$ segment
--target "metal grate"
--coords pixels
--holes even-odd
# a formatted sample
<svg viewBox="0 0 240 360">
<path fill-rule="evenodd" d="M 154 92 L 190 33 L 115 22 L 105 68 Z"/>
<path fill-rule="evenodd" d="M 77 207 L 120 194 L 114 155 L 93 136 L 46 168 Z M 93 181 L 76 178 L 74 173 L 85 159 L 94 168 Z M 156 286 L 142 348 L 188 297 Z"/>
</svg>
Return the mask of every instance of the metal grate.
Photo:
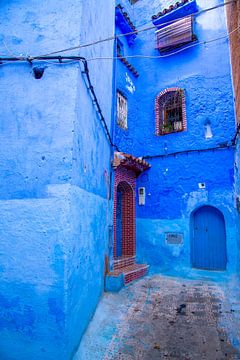
<svg viewBox="0 0 240 360">
<path fill-rule="evenodd" d="M 117 92 L 117 123 L 121 128 L 126 129 L 127 129 L 127 122 L 128 110 L 128 106 L 127 99 L 119 92 Z"/>
<path fill-rule="evenodd" d="M 179 91 L 174 91 L 168 92 L 159 98 L 159 105 L 160 109 L 159 114 L 159 127 L 161 134 L 182 131 L 183 129 L 183 113 L 182 109 L 183 97 L 183 93 L 180 89 Z"/>
<path fill-rule="evenodd" d="M 165 239 L 167 244 L 174 245 L 179 245 L 183 243 L 183 233 L 165 233 Z"/>
</svg>

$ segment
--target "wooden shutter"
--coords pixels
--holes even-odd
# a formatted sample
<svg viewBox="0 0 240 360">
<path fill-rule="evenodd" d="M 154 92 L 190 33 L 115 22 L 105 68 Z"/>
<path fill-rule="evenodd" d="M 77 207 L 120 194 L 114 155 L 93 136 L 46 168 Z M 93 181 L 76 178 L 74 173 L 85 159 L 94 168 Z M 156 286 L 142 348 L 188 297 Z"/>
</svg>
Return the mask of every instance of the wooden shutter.
<svg viewBox="0 0 240 360">
<path fill-rule="evenodd" d="M 192 28 L 192 16 L 188 17 L 177 21 L 156 31 L 157 46 L 157 49 L 161 50 L 167 48 L 173 47 L 190 42 L 191 42 L 193 37 Z"/>
</svg>

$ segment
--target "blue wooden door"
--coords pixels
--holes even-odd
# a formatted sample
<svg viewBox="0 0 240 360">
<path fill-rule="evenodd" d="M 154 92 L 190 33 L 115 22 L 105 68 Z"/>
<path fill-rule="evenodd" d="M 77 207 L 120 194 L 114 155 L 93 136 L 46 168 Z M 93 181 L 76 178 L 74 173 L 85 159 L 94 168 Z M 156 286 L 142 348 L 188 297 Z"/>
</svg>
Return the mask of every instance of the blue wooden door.
<svg viewBox="0 0 240 360">
<path fill-rule="evenodd" d="M 117 197 L 116 216 L 116 256 L 118 257 L 122 256 L 122 195 L 123 195 L 121 191 L 118 190 L 117 193 Z"/>
<path fill-rule="evenodd" d="M 193 222 L 192 256 L 192 266 L 196 268 L 202 269 L 215 270 L 225 270 L 227 261 L 226 248 L 226 238 L 225 223 L 224 218 L 221 212 L 217 209 L 213 207 L 209 206 L 203 206 L 195 212 Z"/>
</svg>

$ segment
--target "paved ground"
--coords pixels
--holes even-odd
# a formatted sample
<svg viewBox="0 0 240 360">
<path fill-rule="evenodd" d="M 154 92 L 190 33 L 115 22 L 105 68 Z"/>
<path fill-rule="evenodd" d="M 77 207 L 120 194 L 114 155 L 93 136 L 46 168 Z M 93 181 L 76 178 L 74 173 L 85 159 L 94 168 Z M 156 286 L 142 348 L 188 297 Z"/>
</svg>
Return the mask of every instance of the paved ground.
<svg viewBox="0 0 240 360">
<path fill-rule="evenodd" d="M 227 290 L 217 282 L 202 280 L 186 280 L 158 275 L 145 278 L 132 284 L 117 294 L 105 294 L 83 339 L 80 347 L 74 360 L 153 360 L 157 359 L 202 360 L 240 359 L 240 355 L 230 342 L 237 344 L 240 339 L 240 315 L 239 303 L 230 303 L 226 294 Z"/>
</svg>

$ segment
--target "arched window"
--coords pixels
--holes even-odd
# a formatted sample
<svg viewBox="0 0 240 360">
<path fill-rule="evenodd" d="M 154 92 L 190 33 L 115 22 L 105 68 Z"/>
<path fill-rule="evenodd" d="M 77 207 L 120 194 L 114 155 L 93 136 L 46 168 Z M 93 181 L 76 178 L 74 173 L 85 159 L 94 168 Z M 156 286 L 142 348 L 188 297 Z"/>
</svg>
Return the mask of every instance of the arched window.
<svg viewBox="0 0 240 360">
<path fill-rule="evenodd" d="M 166 89 L 159 94 L 156 98 L 155 102 L 156 122 L 156 135 L 162 135 L 176 132 L 180 132 L 186 130 L 186 112 L 185 97 L 184 90 L 179 88 L 169 88 L 171 89 Z"/>
</svg>

